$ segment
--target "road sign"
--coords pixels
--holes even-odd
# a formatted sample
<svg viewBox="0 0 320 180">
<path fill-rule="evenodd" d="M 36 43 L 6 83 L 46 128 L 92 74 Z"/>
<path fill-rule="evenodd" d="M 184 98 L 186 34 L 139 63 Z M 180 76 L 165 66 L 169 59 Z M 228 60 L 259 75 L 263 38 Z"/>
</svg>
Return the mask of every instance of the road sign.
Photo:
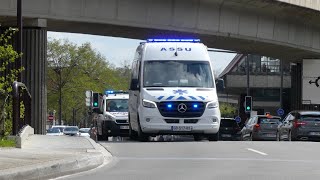
<svg viewBox="0 0 320 180">
<path fill-rule="evenodd" d="M 238 123 L 242 122 L 241 121 L 241 117 L 237 116 L 236 118 L 235 116 L 235 121 Z"/>
<path fill-rule="evenodd" d="M 90 98 L 86 98 L 86 105 L 87 107 L 91 107 L 92 106 L 91 103 L 91 99 Z"/>
<path fill-rule="evenodd" d="M 277 110 L 278 117 L 279 116 L 285 115 L 284 114 L 284 110 L 280 108 Z"/>
<path fill-rule="evenodd" d="M 87 98 L 91 98 L 92 96 L 92 91 L 88 90 L 87 89 L 86 93 L 85 93 Z"/>
<path fill-rule="evenodd" d="M 87 90 L 85 94 L 86 96 L 86 106 L 88 107 L 92 107 L 92 96 L 93 92 L 88 90 L 88 92 Z"/>
<path fill-rule="evenodd" d="M 49 121 L 53 121 L 54 120 L 54 116 L 53 115 L 49 115 L 48 118 Z"/>
</svg>

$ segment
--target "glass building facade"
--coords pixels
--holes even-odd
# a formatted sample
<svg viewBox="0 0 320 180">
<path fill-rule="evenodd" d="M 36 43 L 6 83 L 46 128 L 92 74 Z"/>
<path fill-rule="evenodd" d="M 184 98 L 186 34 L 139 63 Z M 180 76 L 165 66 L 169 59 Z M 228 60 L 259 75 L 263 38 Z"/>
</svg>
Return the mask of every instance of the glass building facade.
<svg viewBox="0 0 320 180">
<path fill-rule="evenodd" d="M 248 58 L 249 62 L 249 70 L 250 74 L 254 74 L 258 75 L 262 74 L 275 75 L 280 75 L 280 61 L 281 60 L 268 57 L 256 55 L 248 55 L 243 58 L 235 65 L 230 73 L 231 74 L 246 74 L 246 61 Z M 285 76 L 286 75 L 290 75 L 290 64 L 284 64 L 283 71 Z"/>
</svg>

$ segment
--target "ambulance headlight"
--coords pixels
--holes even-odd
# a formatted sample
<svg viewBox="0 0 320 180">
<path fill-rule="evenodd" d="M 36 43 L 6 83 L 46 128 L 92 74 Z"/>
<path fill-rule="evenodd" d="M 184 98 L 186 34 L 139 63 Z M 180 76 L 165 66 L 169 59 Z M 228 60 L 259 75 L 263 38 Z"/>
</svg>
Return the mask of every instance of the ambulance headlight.
<svg viewBox="0 0 320 180">
<path fill-rule="evenodd" d="M 142 103 L 144 107 L 151 108 L 156 108 L 157 107 L 155 102 L 154 102 L 147 100 L 143 99 L 143 102 Z"/>
<path fill-rule="evenodd" d="M 208 109 L 217 108 L 219 105 L 218 101 L 212 101 L 208 103 L 207 106 Z"/>
</svg>

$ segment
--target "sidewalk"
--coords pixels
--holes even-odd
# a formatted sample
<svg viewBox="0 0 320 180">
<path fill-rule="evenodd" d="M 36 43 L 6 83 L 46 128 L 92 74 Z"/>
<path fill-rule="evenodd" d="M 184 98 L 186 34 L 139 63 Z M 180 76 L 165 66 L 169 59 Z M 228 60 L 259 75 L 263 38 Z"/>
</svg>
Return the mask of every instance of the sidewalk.
<svg viewBox="0 0 320 180">
<path fill-rule="evenodd" d="M 83 137 L 57 136 L 33 135 L 28 138 L 25 147 L 21 149 L 15 148 L 0 148 L 0 180 L 4 179 L 7 180 L 12 179 L 16 180 L 23 179 L 45 179 L 57 177 L 78 172 L 80 172 L 95 168 L 101 165 L 106 161 L 111 161 L 111 155 L 109 152 L 89 138 Z"/>
</svg>

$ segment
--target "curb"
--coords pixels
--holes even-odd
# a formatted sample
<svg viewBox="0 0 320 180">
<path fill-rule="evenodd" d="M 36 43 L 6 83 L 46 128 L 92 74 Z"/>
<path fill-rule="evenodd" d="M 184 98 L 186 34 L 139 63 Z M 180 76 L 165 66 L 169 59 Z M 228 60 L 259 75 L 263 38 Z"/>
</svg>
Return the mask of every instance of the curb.
<svg viewBox="0 0 320 180">
<path fill-rule="evenodd" d="M 112 154 L 105 148 L 99 144 L 91 138 L 89 137 L 85 137 L 91 144 L 94 148 L 96 150 L 100 152 L 104 155 L 106 159 L 108 159 L 112 158 Z"/>
<path fill-rule="evenodd" d="M 63 176 L 90 170 L 98 167 L 102 165 L 110 162 L 113 156 L 104 148 L 100 145 L 95 142 L 91 139 L 88 139 L 92 145 L 95 149 L 93 153 L 87 150 L 88 154 L 83 154 L 76 157 L 51 161 L 46 163 L 39 164 L 9 169 L 0 171 L 0 180 L 16 180 L 37 179 L 46 179 L 55 178 Z"/>
</svg>

